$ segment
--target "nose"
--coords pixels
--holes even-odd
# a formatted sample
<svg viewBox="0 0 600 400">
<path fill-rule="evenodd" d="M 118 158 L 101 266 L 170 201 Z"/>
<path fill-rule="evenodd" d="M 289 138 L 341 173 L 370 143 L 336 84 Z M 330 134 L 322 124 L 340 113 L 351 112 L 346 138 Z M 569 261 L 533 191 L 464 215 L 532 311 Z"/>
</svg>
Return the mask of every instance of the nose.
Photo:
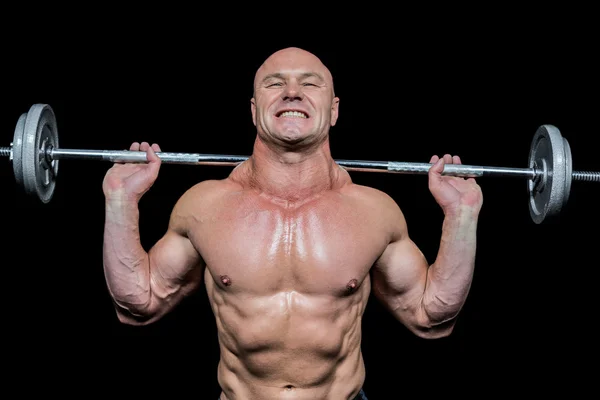
<svg viewBox="0 0 600 400">
<path fill-rule="evenodd" d="M 282 94 L 283 100 L 288 101 L 295 101 L 303 99 L 303 94 L 301 85 L 294 81 L 290 81 L 285 87 L 285 89 Z"/>
</svg>

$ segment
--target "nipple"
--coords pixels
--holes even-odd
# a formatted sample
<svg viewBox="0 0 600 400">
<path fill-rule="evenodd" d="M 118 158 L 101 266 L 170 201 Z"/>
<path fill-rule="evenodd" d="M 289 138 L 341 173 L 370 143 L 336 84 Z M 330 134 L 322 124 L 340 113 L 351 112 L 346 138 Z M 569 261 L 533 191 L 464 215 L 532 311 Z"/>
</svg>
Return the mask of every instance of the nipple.
<svg viewBox="0 0 600 400">
<path fill-rule="evenodd" d="M 221 275 L 220 278 L 221 282 L 226 286 L 230 286 L 231 284 L 231 279 L 226 275 Z"/>
<path fill-rule="evenodd" d="M 348 292 L 352 292 L 356 289 L 358 285 L 358 281 L 356 279 L 352 279 L 347 285 L 347 287 L 346 287 Z"/>
</svg>

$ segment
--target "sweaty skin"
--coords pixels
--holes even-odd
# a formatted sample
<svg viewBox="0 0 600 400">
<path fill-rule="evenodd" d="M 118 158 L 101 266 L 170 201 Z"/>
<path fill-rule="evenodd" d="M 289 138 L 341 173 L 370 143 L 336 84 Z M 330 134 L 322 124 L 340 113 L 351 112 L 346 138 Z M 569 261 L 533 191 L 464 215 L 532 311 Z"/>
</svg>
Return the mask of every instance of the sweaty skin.
<svg viewBox="0 0 600 400">
<path fill-rule="evenodd" d="M 391 224 L 387 232 L 379 227 L 389 223 L 376 206 L 378 196 L 374 191 L 353 186 L 346 172 L 333 167 L 331 188 L 297 202 L 282 202 L 253 188 L 250 183 L 251 165 L 242 165 L 226 182 L 201 184 L 186 196 L 177 214 L 182 226 L 206 264 L 204 280 L 217 322 L 221 347 L 221 361 L 218 371 L 219 381 L 227 399 L 345 399 L 354 397 L 361 388 L 365 373 L 360 350 L 361 320 L 371 289 L 370 268 L 385 248 L 393 232 Z M 193 200 L 204 197 L 203 190 L 221 193 L 208 202 Z M 224 275 L 232 279 L 224 282 Z"/>
<path fill-rule="evenodd" d="M 354 399 L 363 385 L 366 375 L 361 350 L 361 321 L 371 290 L 402 324 L 421 338 L 435 338 L 449 335 L 467 295 L 473 274 L 476 217 L 482 202 L 479 188 L 472 179 L 441 177 L 443 163 L 460 163 L 459 157 L 432 158 L 429 186 L 445 214 L 439 253 L 431 266 L 409 237 L 403 213 L 389 196 L 378 190 L 354 184 L 347 171 L 335 164 L 329 152 L 328 130 L 337 121 L 339 100 L 334 94 L 332 76 L 316 56 L 293 47 L 274 53 L 257 72 L 250 111 L 258 132 L 251 158 L 237 166 L 227 179 L 203 181 L 190 188 L 175 204 L 166 234 L 147 252 L 140 246 L 138 201 L 156 178 L 160 162 L 154 154 L 160 147 L 134 143 L 131 148 L 148 152 L 149 165 L 115 165 L 105 176 L 106 216 L 104 250 L 105 276 L 120 322 L 143 326 L 159 319 L 204 282 L 215 317 L 221 356 L 217 371 L 222 400 L 302 399 L 321 400 Z"/>
</svg>

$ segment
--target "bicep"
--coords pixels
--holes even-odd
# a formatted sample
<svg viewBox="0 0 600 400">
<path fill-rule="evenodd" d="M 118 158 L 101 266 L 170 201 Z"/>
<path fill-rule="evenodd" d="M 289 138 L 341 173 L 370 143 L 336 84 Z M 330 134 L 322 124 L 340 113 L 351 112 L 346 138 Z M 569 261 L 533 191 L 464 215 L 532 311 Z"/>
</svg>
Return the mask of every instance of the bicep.
<svg viewBox="0 0 600 400">
<path fill-rule="evenodd" d="M 150 264 L 150 280 L 155 300 L 177 300 L 197 287 L 201 282 L 205 267 L 204 261 L 189 236 L 191 222 L 196 219 L 198 212 L 196 205 L 199 201 L 206 197 L 207 193 L 204 187 L 210 183 L 203 183 L 188 190 L 176 203 L 171 213 L 167 231 L 148 252 Z"/>
<path fill-rule="evenodd" d="M 174 229 L 169 229 L 166 233 L 153 247 L 149 252 L 150 270 L 150 279 L 154 300 L 167 301 L 177 300 L 179 299 L 194 289 L 200 284 L 204 270 L 204 262 L 188 237 Z"/>
<path fill-rule="evenodd" d="M 392 309 L 403 308 L 419 302 L 424 292 L 426 282 L 427 272 L 429 265 L 423 254 L 409 237 L 405 233 L 404 237 L 390 243 L 375 264 L 373 273 L 375 294 Z"/>
<path fill-rule="evenodd" d="M 389 311 L 411 331 L 421 337 L 435 337 L 440 334 L 431 330 L 431 322 L 423 306 L 423 302 L 428 282 L 430 264 L 423 253 L 409 236 L 406 221 L 398 206 L 388 197 L 383 197 L 381 218 L 377 220 L 379 228 L 388 232 L 387 244 L 379 258 L 375 262 L 372 269 L 373 294 Z"/>
<path fill-rule="evenodd" d="M 383 252 L 375 263 L 373 271 L 373 282 L 375 293 L 388 307 L 395 309 L 413 303 L 423 295 L 428 271 L 429 265 L 424 255 L 409 236 L 406 219 L 397 204 L 389 196 L 385 195 L 381 197 L 382 211 L 378 225 L 388 233 L 387 244 Z"/>
</svg>

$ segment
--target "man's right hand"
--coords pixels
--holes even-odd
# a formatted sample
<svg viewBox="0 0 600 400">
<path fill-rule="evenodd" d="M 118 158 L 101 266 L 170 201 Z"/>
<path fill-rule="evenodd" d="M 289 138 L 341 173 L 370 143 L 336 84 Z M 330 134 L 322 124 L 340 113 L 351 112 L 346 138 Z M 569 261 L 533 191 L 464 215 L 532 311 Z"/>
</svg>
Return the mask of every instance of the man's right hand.
<svg viewBox="0 0 600 400">
<path fill-rule="evenodd" d="M 135 142 L 129 148 L 133 151 L 145 151 L 147 154 L 148 163 L 115 163 L 106 173 L 103 183 L 103 191 L 106 198 L 108 199 L 117 197 L 121 200 L 128 200 L 138 202 L 143 195 L 149 190 L 157 178 L 161 163 L 160 159 L 155 153 L 161 151 L 159 146 L 156 143 L 151 146 L 146 142 L 139 143 Z"/>
</svg>

